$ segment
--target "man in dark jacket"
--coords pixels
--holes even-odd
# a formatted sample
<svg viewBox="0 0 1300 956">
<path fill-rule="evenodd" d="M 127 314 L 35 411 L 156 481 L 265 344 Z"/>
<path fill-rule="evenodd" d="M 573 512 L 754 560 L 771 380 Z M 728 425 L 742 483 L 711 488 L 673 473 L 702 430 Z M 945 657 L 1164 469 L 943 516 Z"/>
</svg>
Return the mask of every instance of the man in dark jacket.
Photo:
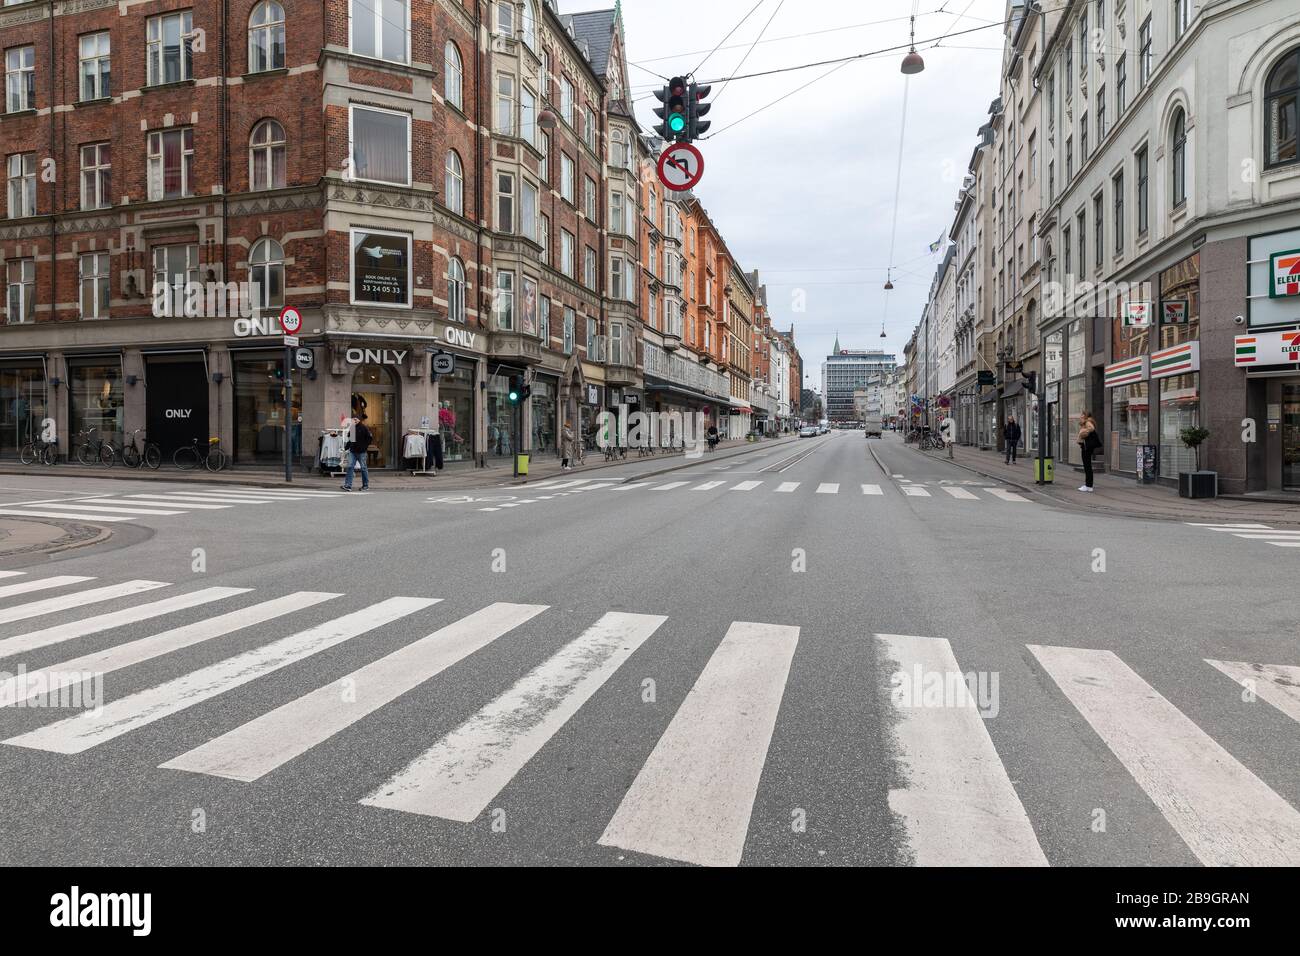
<svg viewBox="0 0 1300 956">
<path fill-rule="evenodd" d="M 1014 415 L 1010 415 L 1004 426 L 1004 436 L 1006 452 L 1006 463 L 1011 464 L 1016 462 L 1018 444 L 1021 438 L 1021 429 Z"/>
<path fill-rule="evenodd" d="M 353 439 L 346 447 L 349 454 L 342 490 L 351 492 L 354 472 L 359 462 L 362 476 L 362 491 L 368 490 L 369 478 L 367 463 L 368 449 L 372 441 L 372 434 L 366 424 L 367 415 L 363 412 L 355 419 Z"/>
</svg>

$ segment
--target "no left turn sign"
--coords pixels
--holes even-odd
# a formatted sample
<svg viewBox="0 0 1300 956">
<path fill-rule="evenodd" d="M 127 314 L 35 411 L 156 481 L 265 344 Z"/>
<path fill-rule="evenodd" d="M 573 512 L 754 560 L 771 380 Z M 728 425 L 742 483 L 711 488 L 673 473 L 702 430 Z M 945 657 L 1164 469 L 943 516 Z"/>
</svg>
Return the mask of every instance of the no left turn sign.
<svg viewBox="0 0 1300 956">
<path fill-rule="evenodd" d="M 658 177 L 669 190 L 684 191 L 693 188 L 702 178 L 704 163 L 702 153 L 692 145 L 687 143 L 678 143 L 669 146 L 661 155 L 658 162 Z"/>
</svg>

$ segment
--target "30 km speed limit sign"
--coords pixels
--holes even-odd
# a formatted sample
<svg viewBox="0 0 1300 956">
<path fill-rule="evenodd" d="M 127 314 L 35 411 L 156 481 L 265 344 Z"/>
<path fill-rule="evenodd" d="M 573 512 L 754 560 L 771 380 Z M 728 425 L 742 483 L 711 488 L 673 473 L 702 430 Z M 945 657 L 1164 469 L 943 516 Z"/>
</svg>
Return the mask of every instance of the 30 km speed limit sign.
<svg viewBox="0 0 1300 956">
<path fill-rule="evenodd" d="M 658 162 L 658 177 L 669 190 L 684 191 L 693 188 L 702 178 L 704 163 L 702 153 L 692 145 L 687 143 L 679 143 L 669 146 L 661 155 Z"/>
</svg>

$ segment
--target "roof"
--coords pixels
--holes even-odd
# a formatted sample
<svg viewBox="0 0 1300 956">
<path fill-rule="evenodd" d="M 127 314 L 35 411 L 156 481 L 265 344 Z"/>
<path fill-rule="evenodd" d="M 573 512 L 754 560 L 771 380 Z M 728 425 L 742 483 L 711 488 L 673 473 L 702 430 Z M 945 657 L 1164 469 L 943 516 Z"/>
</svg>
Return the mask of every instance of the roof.
<svg viewBox="0 0 1300 956">
<path fill-rule="evenodd" d="M 608 60 L 612 42 L 613 28 L 618 13 L 615 8 L 604 10 L 588 11 L 560 16 L 563 22 L 572 28 L 575 38 L 580 46 L 585 46 L 588 59 L 596 73 L 603 79 L 606 74 Z"/>
</svg>

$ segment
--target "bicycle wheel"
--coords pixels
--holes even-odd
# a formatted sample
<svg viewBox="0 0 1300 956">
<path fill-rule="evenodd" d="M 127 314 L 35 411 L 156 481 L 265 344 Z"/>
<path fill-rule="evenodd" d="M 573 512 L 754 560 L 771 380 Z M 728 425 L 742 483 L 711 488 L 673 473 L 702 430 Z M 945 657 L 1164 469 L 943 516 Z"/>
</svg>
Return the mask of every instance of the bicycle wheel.
<svg viewBox="0 0 1300 956">
<path fill-rule="evenodd" d="M 160 466 L 162 457 L 161 449 L 157 444 L 147 443 L 144 450 L 143 457 L 143 464 L 153 470 L 157 470 Z"/>
<path fill-rule="evenodd" d="M 58 462 L 56 446 L 52 443 L 45 443 L 39 448 L 40 462 L 50 467 Z"/>
<path fill-rule="evenodd" d="M 77 448 L 77 459 L 82 465 L 89 466 L 97 461 L 97 450 L 90 443 L 85 443 Z"/>
<path fill-rule="evenodd" d="M 139 467 L 141 463 L 141 453 L 136 445 L 133 443 L 123 448 L 121 454 L 121 458 L 124 465 L 128 467 Z"/>
<path fill-rule="evenodd" d="M 198 458 L 197 451 L 192 447 L 186 446 L 177 449 L 173 456 L 174 465 L 179 469 L 184 470 L 189 470 L 195 467 L 198 463 Z"/>
<path fill-rule="evenodd" d="M 216 446 L 209 449 L 206 461 L 206 466 L 209 471 L 218 472 L 225 468 L 227 461 L 226 453 Z"/>
<path fill-rule="evenodd" d="M 23 446 L 20 452 L 20 460 L 23 464 L 28 465 L 39 459 L 39 452 L 33 443 L 29 442 Z"/>
<path fill-rule="evenodd" d="M 100 463 L 110 468 L 115 462 L 117 455 L 116 451 L 110 443 L 106 442 L 100 445 L 98 452 L 98 459 Z"/>
</svg>

